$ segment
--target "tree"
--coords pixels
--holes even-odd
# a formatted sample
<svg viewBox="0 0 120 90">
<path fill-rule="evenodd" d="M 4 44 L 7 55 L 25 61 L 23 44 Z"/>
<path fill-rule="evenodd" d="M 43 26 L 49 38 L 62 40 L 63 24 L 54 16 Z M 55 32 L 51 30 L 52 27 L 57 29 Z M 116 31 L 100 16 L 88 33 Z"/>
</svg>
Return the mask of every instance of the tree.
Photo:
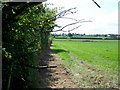
<svg viewBox="0 0 120 90">
<path fill-rule="evenodd" d="M 70 33 L 68 33 L 68 37 L 72 38 L 70 37 L 74 36 Z"/>
<path fill-rule="evenodd" d="M 8 3 L 3 3 L 4 6 L 2 10 L 3 11 L 2 14 L 3 30 L 2 34 L 3 38 L 3 44 L 2 42 L 3 50 L 2 58 L 3 68 L 3 88 L 6 89 L 17 87 L 21 87 L 25 88 L 29 87 L 28 83 L 29 69 L 25 67 L 33 67 L 34 62 L 35 62 L 33 57 L 35 57 L 36 56 L 38 52 L 44 52 L 42 51 L 49 47 L 49 38 L 50 32 L 46 31 L 52 29 L 55 23 L 55 18 L 51 20 L 49 19 L 56 15 L 56 10 L 54 9 L 50 9 L 45 5 L 44 5 L 40 2 L 41 3 L 36 2 L 38 3 L 18 3 L 6 2 Z"/>
</svg>

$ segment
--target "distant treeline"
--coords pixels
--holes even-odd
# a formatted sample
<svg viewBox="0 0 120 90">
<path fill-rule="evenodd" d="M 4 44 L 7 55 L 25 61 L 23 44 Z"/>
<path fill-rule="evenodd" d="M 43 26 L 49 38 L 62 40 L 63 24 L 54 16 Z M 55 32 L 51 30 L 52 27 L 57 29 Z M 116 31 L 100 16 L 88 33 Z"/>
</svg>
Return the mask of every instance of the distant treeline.
<svg viewBox="0 0 120 90">
<path fill-rule="evenodd" d="M 66 34 L 62 33 L 64 34 L 52 34 L 52 36 L 56 39 L 69 39 L 67 38 L 74 39 L 99 39 L 104 40 L 102 39 L 107 40 L 116 40 L 120 39 L 120 35 L 118 34 L 94 34 L 90 35 L 82 34 L 70 33 Z"/>
</svg>

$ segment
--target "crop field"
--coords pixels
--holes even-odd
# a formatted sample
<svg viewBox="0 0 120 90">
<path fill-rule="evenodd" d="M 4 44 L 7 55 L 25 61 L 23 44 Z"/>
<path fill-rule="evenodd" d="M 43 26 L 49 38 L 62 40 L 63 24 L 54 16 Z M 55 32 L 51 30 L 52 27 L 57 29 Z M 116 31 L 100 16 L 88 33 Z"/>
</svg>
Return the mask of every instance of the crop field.
<svg viewBox="0 0 120 90">
<path fill-rule="evenodd" d="M 65 67 L 70 71 L 71 75 L 71 79 L 75 82 L 82 87 L 89 88 L 95 88 L 93 87 L 100 88 L 111 88 L 109 87 L 117 88 L 118 86 L 118 41 L 116 40 L 91 40 L 93 41 L 87 40 L 66 40 L 68 39 L 62 40 L 57 40 L 59 39 L 53 41 L 53 43 L 52 50 L 54 54 L 62 60 L 63 60 Z"/>
</svg>

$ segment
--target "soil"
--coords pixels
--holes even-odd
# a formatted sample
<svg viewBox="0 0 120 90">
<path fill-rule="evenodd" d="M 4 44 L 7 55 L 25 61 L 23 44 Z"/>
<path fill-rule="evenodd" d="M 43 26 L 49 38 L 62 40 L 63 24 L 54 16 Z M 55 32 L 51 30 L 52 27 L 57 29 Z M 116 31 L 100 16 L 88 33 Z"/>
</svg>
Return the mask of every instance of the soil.
<svg viewBox="0 0 120 90">
<path fill-rule="evenodd" d="M 40 69 L 39 72 L 39 78 L 37 88 L 79 88 L 79 86 L 72 81 L 70 77 L 71 77 L 70 71 L 69 73 L 68 71 L 65 67 L 62 60 L 59 59 L 59 58 L 52 54 L 51 50 L 50 49 L 48 50 L 40 57 L 40 61 L 39 64 L 42 65 L 46 65 L 50 66 L 55 65 L 58 67 L 52 68 Z"/>
<path fill-rule="evenodd" d="M 56 66 L 58 67 L 51 68 L 39 69 L 38 75 L 37 86 L 35 87 L 40 88 L 87 88 L 85 87 L 90 88 L 98 88 L 100 86 L 104 85 L 105 88 L 118 88 L 117 84 L 115 84 L 110 81 L 113 81 L 109 79 L 107 74 L 104 74 L 103 71 L 98 70 L 92 66 L 88 64 L 87 63 L 82 61 L 75 66 L 77 66 L 85 68 L 85 69 L 87 73 L 85 73 L 81 71 L 81 73 L 70 73 L 69 70 L 66 69 L 62 60 L 54 55 L 51 50 L 52 49 L 49 49 L 47 50 L 43 53 L 39 59 L 39 65 L 42 66 Z M 74 76 L 75 77 L 79 77 L 81 76 L 83 80 L 83 81 L 87 81 L 90 83 L 88 84 L 87 84 L 83 82 L 77 83 L 78 82 L 73 82 L 71 78 Z M 107 84 L 108 83 L 110 84 Z"/>
</svg>

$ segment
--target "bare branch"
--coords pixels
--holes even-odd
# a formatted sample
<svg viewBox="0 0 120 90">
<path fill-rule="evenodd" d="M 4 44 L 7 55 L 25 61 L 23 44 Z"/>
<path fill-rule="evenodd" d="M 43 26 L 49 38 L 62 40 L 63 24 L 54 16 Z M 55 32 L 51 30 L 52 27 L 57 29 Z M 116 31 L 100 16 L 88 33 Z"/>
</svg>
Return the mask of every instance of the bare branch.
<svg viewBox="0 0 120 90">
<path fill-rule="evenodd" d="M 63 27 L 56 24 L 55 25 L 54 27 L 62 28 Z"/>
<path fill-rule="evenodd" d="M 83 25 L 80 25 L 67 31 L 62 30 L 62 32 L 69 32 L 74 30 L 80 27 L 81 26 Z M 58 31 L 54 31 L 52 32 L 56 32 Z M 61 31 L 61 30 L 60 29 L 60 31 Z"/>
<path fill-rule="evenodd" d="M 67 31 L 69 32 L 74 30 L 82 26 L 83 25 L 80 25 L 76 27 L 69 30 Z"/>
<path fill-rule="evenodd" d="M 100 8 L 101 8 L 99 4 L 93 0 L 92 1 Z"/>
<path fill-rule="evenodd" d="M 76 22 L 68 24 L 64 26 L 60 29 L 59 29 L 51 32 L 55 32 L 60 31 L 66 32 L 67 31 L 63 31 L 63 29 L 69 26 L 74 25 L 80 23 L 89 22 L 93 22 L 91 20 L 85 21 L 82 20 L 84 19 L 80 20 Z M 79 26 L 72 29 L 69 31 L 74 30 L 80 27 L 82 25 L 79 25 Z"/>
<path fill-rule="evenodd" d="M 75 21 L 79 21 L 77 19 L 66 17 L 60 17 L 66 19 L 70 19 Z"/>
<path fill-rule="evenodd" d="M 55 16 L 57 19 L 62 17 L 66 15 L 76 13 L 78 11 L 74 11 L 72 10 L 76 10 L 76 6 L 75 8 L 71 8 L 67 10 L 65 10 L 59 13 Z"/>
<path fill-rule="evenodd" d="M 28 65 L 24 65 L 27 67 L 35 69 L 41 69 L 52 68 L 56 68 L 57 66 L 56 65 L 50 66 L 46 66 L 48 65 L 44 66 L 40 66 Z"/>
<path fill-rule="evenodd" d="M 74 25 L 86 22 L 93 22 L 91 20 L 87 20 L 87 21 L 83 19 L 79 20 L 72 18 L 68 17 L 64 17 L 69 14 L 73 14 L 76 13 L 76 7 L 74 8 L 69 8 L 71 9 L 64 10 L 60 12 L 56 15 L 48 19 L 51 21 L 56 21 L 54 20 L 63 19 L 61 18 L 66 19 L 70 19 L 75 21 L 75 22 L 62 26 L 56 24 L 50 27 L 51 28 L 46 31 L 47 32 L 55 32 L 60 31 L 67 32 L 63 30 L 64 28 Z M 69 31 L 72 31 L 80 27 L 81 25 L 78 26 L 73 28 Z M 60 28 L 57 30 L 51 30 L 55 27 Z M 49 22 L 45 22 L 46 26 L 48 24 L 49 26 Z M 74 10 L 75 10 L 75 11 L 74 12 Z M 47 20 L 46 19 L 46 21 L 47 21 Z"/>
</svg>

